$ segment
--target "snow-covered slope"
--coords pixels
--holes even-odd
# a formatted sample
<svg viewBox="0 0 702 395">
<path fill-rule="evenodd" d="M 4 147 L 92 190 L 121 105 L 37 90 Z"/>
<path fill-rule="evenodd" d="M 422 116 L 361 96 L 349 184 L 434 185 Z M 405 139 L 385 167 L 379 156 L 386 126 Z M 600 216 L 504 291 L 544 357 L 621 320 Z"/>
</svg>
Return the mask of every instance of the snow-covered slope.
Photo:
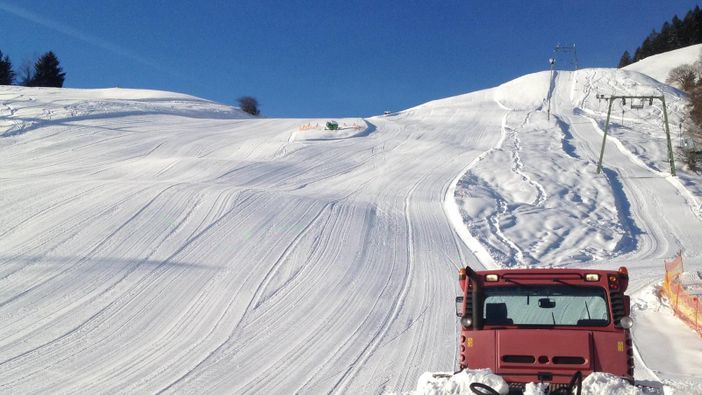
<svg viewBox="0 0 702 395">
<path fill-rule="evenodd" d="M 492 89 L 435 101 L 390 116 L 336 120 L 351 127 L 337 134 L 307 128 L 327 120 L 252 119 L 235 109 L 183 95 L 149 91 L 103 90 L 93 91 L 0 87 L 0 392 L 369 393 L 412 390 L 424 371 L 452 371 L 456 357 L 456 323 L 453 311 L 458 266 L 547 264 L 631 268 L 632 290 L 646 293 L 662 273 L 662 259 L 683 247 L 688 266 L 700 267 L 700 178 L 681 170 L 679 179 L 668 177 L 658 108 L 626 112 L 614 122 L 602 176 L 593 171 L 601 137 L 603 107 L 594 93 L 659 92 L 666 94 L 673 120 L 679 119 L 683 98 L 655 81 L 636 72 L 590 69 L 571 73 L 536 73 Z M 696 366 L 670 371 L 655 366 L 657 345 L 637 334 L 637 346 L 641 354 L 640 377 L 696 389 Z M 545 98 L 551 96 L 551 119 L 547 119 Z"/>
<path fill-rule="evenodd" d="M 650 297 L 654 286 L 663 276 L 663 259 L 683 250 L 687 270 L 700 270 L 702 266 L 702 176 L 687 171 L 678 161 L 678 177 L 670 176 L 661 102 L 638 109 L 616 104 L 611 121 L 602 174 L 596 173 L 608 103 L 597 100 L 597 94 L 665 95 L 670 125 L 677 125 L 684 114 L 685 99 L 679 91 L 636 72 L 608 69 L 586 69 L 575 72 L 556 72 L 549 83 L 550 73 L 544 72 L 526 76 L 500 86 L 495 93 L 496 100 L 509 109 L 502 127 L 503 139 L 458 181 L 456 196 L 462 217 L 471 234 L 488 252 L 492 261 L 505 266 L 564 266 L 609 268 L 628 267 L 632 278 L 631 291 L 640 323 L 633 332 L 640 356 L 636 373 L 639 379 L 672 383 L 684 393 L 702 393 L 702 370 L 695 357 L 702 349 L 702 341 L 681 323 L 668 318 L 670 314 Z M 662 355 L 659 342 L 666 342 L 675 352 Z M 551 113 L 548 117 L 548 95 L 551 99 Z M 666 322 L 665 328 L 655 324 L 657 320 Z"/>
<path fill-rule="evenodd" d="M 610 128 L 610 137 L 603 174 L 596 174 L 596 161 L 599 154 L 607 104 L 596 99 L 596 94 L 666 94 L 670 124 L 677 125 L 683 115 L 684 99 L 676 90 L 637 73 L 607 69 L 588 69 L 575 72 L 557 72 L 553 79 L 552 112 L 549 120 L 545 99 L 548 93 L 550 72 L 544 72 L 526 76 L 501 86 L 496 90 L 496 100 L 509 109 L 503 128 L 504 141 L 487 157 L 459 181 L 458 195 L 470 230 L 492 254 L 494 259 L 506 265 L 559 265 L 605 261 L 652 247 L 640 244 L 649 242 L 639 235 L 650 234 L 638 216 L 647 215 L 649 198 L 633 205 L 626 190 L 629 179 L 644 177 L 661 181 L 646 181 L 658 193 L 665 187 L 672 196 L 661 199 L 672 204 L 666 207 L 669 211 L 681 209 L 695 221 L 701 219 L 699 177 L 681 170 L 679 179 L 668 177 L 670 171 L 660 103 L 636 110 L 617 104 Z M 698 258 L 700 251 L 693 238 L 687 242 L 674 239 L 666 250 L 657 252 L 654 256 L 671 256 L 683 246 L 690 259 Z M 684 233 L 671 231 L 678 239 Z M 685 189 L 681 179 L 692 185 Z M 634 169 L 632 174 L 624 174 L 627 168 Z"/>
<path fill-rule="evenodd" d="M 702 51 L 702 43 L 690 46 L 657 55 L 653 55 L 627 66 L 622 69 L 626 70 L 635 71 L 649 76 L 661 82 L 665 82 L 671 70 L 678 66 L 686 64 L 692 64 L 700 59 Z"/>
<path fill-rule="evenodd" d="M 311 120 L 241 119 L 239 112 L 201 101 L 196 112 L 191 111 L 194 102 L 155 97 L 145 103 L 102 96 L 77 98 L 75 91 L 2 87 L 0 97 L 5 125 L 1 137 L 0 213 L 0 392 L 240 392 L 267 393 L 374 392 L 381 388 L 411 388 L 424 370 L 452 369 L 455 354 L 453 306 L 456 264 L 473 260 L 442 211 L 445 191 L 467 163 L 498 141 L 503 111 L 486 91 L 437 102 L 393 117 L 370 119 L 362 132 L 340 140 L 290 138 Z M 154 102 L 165 108 L 154 111 Z M 72 116 L 71 108 L 83 109 Z M 338 121 L 361 124 L 361 120 Z"/>
</svg>

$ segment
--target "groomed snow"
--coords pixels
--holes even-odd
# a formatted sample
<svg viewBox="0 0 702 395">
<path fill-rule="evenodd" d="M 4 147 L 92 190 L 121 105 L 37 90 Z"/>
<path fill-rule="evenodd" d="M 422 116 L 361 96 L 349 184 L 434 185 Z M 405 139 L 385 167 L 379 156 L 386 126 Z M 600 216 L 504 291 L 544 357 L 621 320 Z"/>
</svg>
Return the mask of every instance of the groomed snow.
<svg viewBox="0 0 702 395">
<path fill-rule="evenodd" d="M 116 89 L 94 90 L 0 87 L 0 392 L 374 393 L 412 391 L 423 371 L 454 371 L 457 330 L 453 302 L 457 292 L 456 270 L 462 266 L 560 265 L 615 268 L 626 264 L 631 272 L 631 293 L 644 292 L 662 277 L 662 260 L 683 249 L 687 270 L 700 269 L 700 178 L 680 167 L 678 178 L 668 177 L 660 109 L 619 112 L 611 127 L 603 175 L 594 172 L 603 126 L 603 110 L 594 93 L 661 92 L 666 95 L 672 122 L 680 119 L 685 97 L 650 78 L 631 71 L 590 69 L 570 72 L 536 73 L 491 89 L 431 102 L 396 114 L 365 119 L 336 119 L 341 124 L 361 126 L 334 134 L 308 127 L 327 120 L 251 118 L 237 109 L 176 93 Z M 656 326 L 658 309 L 642 310 L 634 337 L 640 359 L 636 378 L 662 382 L 679 393 L 702 392 L 698 373 L 692 369 L 666 371 L 656 366 L 691 366 L 690 355 L 657 352 L 661 340 L 680 346 L 680 332 Z M 695 349 L 701 340 L 686 337 L 681 348 Z M 545 113 L 551 95 L 551 119 Z"/>
<path fill-rule="evenodd" d="M 315 120 L 251 119 L 235 109 L 209 102 L 157 93 L 109 92 L 1 87 L 2 114 L 0 184 L 0 321 L 0 392 L 245 392 L 268 393 L 372 392 L 382 388 L 411 389 L 425 370 L 452 370 L 455 358 L 453 302 L 457 265 L 474 260 L 444 214 L 444 198 L 453 179 L 475 158 L 498 141 L 503 111 L 486 91 L 432 103 L 394 116 L 365 119 L 363 129 L 341 139 L 305 139 L 299 128 Z M 337 119 L 340 125 L 358 123 L 358 119 Z"/>
</svg>

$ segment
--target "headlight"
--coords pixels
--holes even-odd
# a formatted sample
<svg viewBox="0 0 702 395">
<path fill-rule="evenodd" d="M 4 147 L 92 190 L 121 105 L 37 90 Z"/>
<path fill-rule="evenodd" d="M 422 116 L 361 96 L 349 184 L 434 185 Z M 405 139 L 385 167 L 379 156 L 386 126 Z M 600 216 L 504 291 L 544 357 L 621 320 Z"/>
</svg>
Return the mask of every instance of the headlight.
<svg viewBox="0 0 702 395">
<path fill-rule="evenodd" d="M 472 325 L 472 321 L 471 317 L 465 316 L 462 318 L 461 319 L 461 324 L 462 326 L 467 328 L 471 326 Z"/>
<path fill-rule="evenodd" d="M 585 281 L 590 282 L 595 282 L 599 281 L 599 274 L 595 273 L 589 273 L 585 275 Z"/>
<path fill-rule="evenodd" d="M 621 317 L 619 324 L 622 328 L 629 329 L 633 326 L 634 322 L 633 319 L 627 316 L 626 316 L 622 318 Z"/>
</svg>

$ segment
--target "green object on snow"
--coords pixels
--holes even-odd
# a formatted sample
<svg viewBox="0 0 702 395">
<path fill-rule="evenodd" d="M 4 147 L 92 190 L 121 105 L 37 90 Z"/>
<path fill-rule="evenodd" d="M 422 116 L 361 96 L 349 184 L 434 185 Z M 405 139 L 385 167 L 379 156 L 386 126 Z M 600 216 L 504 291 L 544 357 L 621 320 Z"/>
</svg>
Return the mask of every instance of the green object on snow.
<svg viewBox="0 0 702 395">
<path fill-rule="evenodd" d="M 338 130 L 339 128 L 339 126 L 337 122 L 334 121 L 330 121 L 326 123 L 326 128 L 330 130 Z"/>
</svg>

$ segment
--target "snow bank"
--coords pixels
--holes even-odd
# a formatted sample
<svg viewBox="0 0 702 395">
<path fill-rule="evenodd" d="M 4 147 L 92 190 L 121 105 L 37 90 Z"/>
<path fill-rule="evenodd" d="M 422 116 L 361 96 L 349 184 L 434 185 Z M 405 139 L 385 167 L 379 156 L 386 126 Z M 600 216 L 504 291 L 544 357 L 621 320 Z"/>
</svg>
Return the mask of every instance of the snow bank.
<svg viewBox="0 0 702 395">
<path fill-rule="evenodd" d="M 587 376 L 583 382 L 583 388 L 582 395 L 599 395 L 603 394 L 618 395 L 633 395 L 644 394 L 641 390 L 618 377 L 607 373 L 596 372 Z"/>
<path fill-rule="evenodd" d="M 473 395 L 474 393 L 469 386 L 473 383 L 482 383 L 491 387 L 501 394 L 507 394 L 509 390 L 508 385 L 500 376 L 493 374 L 490 369 L 471 370 L 467 369 L 451 377 L 449 373 L 438 373 L 426 372 L 420 377 L 416 391 L 409 393 L 415 395 Z M 596 372 L 590 374 L 583 380 L 582 395 L 638 395 L 644 393 L 639 389 L 619 377 L 606 373 Z M 544 383 L 528 383 L 525 388 L 524 395 L 546 395 L 548 385 Z"/>
<path fill-rule="evenodd" d="M 495 98 L 502 105 L 511 109 L 524 111 L 535 110 L 543 107 L 550 88 L 551 71 L 545 71 L 524 76 L 501 85 L 496 89 Z"/>
<path fill-rule="evenodd" d="M 647 286 L 631 295 L 631 315 L 635 323 L 632 329 L 632 335 L 635 345 L 635 379 L 643 381 L 661 382 L 665 384 L 664 389 L 666 394 L 702 394 L 702 367 L 699 363 L 699 357 L 702 350 L 702 342 L 697 334 L 676 317 L 667 300 L 660 298 L 660 283 Z"/>
<path fill-rule="evenodd" d="M 548 384 L 544 383 L 528 383 L 525 387 L 524 395 L 545 395 L 548 387 Z"/>
<path fill-rule="evenodd" d="M 450 373 L 439 373 L 425 372 L 419 379 L 416 391 L 410 394 L 419 395 L 472 395 L 473 393 L 469 386 L 473 383 L 481 383 L 489 386 L 497 391 L 501 394 L 507 394 L 509 390 L 507 383 L 500 376 L 493 374 L 490 369 L 485 369 L 471 370 L 467 369 L 454 375 Z"/>
</svg>

